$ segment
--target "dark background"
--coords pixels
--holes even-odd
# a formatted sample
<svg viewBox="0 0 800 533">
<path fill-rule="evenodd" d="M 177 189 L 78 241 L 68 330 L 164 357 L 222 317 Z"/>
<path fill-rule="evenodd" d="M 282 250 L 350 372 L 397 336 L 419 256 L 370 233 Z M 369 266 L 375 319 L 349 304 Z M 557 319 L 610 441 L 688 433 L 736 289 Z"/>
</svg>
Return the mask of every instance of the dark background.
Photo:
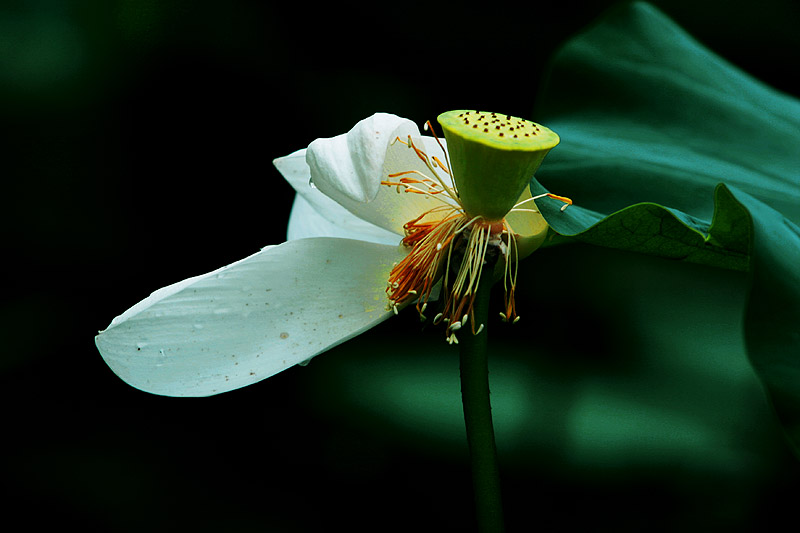
<svg viewBox="0 0 800 533">
<path fill-rule="evenodd" d="M 252 387 L 209 399 L 164 399 L 132 389 L 113 375 L 95 349 L 92 336 L 114 317 L 158 287 L 217 268 L 284 239 L 293 193 L 270 162 L 320 137 L 337 135 L 376 111 L 388 111 L 421 123 L 450 108 L 479 108 L 530 117 L 551 54 L 614 1 L 523 4 L 488 2 L 479 7 L 393 2 L 365 4 L 111 0 L 101 2 L 3 1 L 0 14 L 0 149 L 2 156 L 2 354 L 0 376 L 5 450 L 0 461 L 1 504 L 8 524 L 21 517 L 24 529 L 77 527 L 84 531 L 194 531 L 470 530 L 471 494 L 463 444 L 436 436 L 437 426 L 394 425 L 391 405 L 378 417 L 357 408 L 371 400 L 342 401 L 343 394 L 358 397 L 366 380 L 330 382 L 341 367 L 318 364 L 291 370 Z M 712 468 L 721 459 L 712 445 L 688 464 L 678 459 L 618 463 L 563 455 L 559 437 L 548 434 L 559 417 L 542 422 L 540 441 L 502 457 L 510 530 L 568 530 L 575 526 L 603 530 L 744 530 L 768 528 L 788 516 L 800 486 L 800 470 L 785 446 L 754 380 L 746 390 L 758 405 L 733 425 L 749 443 L 746 468 L 739 454 Z M 797 96 L 798 6 L 795 1 L 663 1 L 654 3 L 713 50 L 770 85 Z M 684 275 L 653 260 L 589 250 L 596 267 L 589 275 L 574 265 L 586 259 L 562 248 L 544 257 L 539 272 L 576 276 L 566 289 L 551 288 L 547 294 L 592 300 L 619 279 L 622 263 L 631 277 L 645 269 L 667 269 L 666 275 Z M 543 363 L 552 388 L 575 377 L 627 368 L 628 359 L 608 356 L 627 334 L 616 325 L 595 323 L 564 371 L 555 360 Z M 416 318 L 400 317 L 325 356 L 368 368 L 389 337 L 422 352 L 441 340 L 428 331 L 415 340 Z M 714 297 L 727 298 L 729 285 L 744 287 L 744 277 L 725 273 Z M 696 267 L 688 283 L 719 282 L 720 275 Z M 735 323 L 743 301 L 732 296 L 724 315 Z M 587 324 L 609 314 L 587 302 Z M 510 347 L 537 333 L 528 330 L 505 339 Z M 545 318 L 544 331 L 559 330 L 559 322 Z M 540 340 L 557 352 L 552 335 Z"/>
</svg>

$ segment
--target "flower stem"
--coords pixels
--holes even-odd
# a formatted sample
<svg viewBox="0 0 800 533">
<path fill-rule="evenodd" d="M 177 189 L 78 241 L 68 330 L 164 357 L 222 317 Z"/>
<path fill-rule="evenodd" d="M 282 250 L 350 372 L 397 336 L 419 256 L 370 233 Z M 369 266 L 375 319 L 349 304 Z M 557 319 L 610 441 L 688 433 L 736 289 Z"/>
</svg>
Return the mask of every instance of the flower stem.
<svg viewBox="0 0 800 533">
<path fill-rule="evenodd" d="M 461 336 L 460 351 L 460 367 L 462 399 L 474 489 L 478 530 L 483 533 L 504 531 L 504 526 L 496 448 L 491 411 L 488 372 L 487 341 L 488 312 L 490 291 L 493 282 L 490 275 L 485 275 L 480 281 L 473 307 L 475 329 L 482 323 L 485 328 L 477 335 L 472 335 L 470 331 Z"/>
</svg>

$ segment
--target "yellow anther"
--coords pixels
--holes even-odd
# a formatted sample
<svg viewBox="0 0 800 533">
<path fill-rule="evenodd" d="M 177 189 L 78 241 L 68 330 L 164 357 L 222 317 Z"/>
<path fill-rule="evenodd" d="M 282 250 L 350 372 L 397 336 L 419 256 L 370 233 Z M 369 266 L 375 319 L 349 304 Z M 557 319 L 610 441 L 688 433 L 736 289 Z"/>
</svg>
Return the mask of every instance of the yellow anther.
<svg viewBox="0 0 800 533">
<path fill-rule="evenodd" d="M 547 193 L 546 195 L 551 198 L 562 201 L 563 202 L 568 206 L 573 204 L 573 202 L 570 198 L 563 196 L 556 195 L 551 193 Z M 562 206 L 562 210 L 564 209 Z"/>
<path fill-rule="evenodd" d="M 441 160 L 440 160 L 435 156 L 433 156 L 432 159 L 445 173 L 450 174 L 450 172 L 448 168 L 443 164 Z"/>
</svg>

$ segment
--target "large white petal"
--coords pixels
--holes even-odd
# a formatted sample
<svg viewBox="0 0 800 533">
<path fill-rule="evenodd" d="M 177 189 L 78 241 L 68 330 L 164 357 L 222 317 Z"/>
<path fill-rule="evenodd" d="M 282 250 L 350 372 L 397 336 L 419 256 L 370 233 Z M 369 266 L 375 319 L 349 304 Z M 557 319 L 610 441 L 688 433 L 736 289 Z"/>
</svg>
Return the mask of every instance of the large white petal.
<svg viewBox="0 0 800 533">
<path fill-rule="evenodd" d="M 447 158 L 433 138 L 420 136 L 415 125 L 409 121 L 392 115 L 379 114 L 358 123 L 349 133 L 332 138 L 317 139 L 308 146 L 306 157 L 313 181 L 319 189 L 358 217 L 395 233 L 403 233 L 403 225 L 426 211 L 443 203 L 454 203 L 444 195 L 438 195 L 439 200 L 426 195 L 403 192 L 398 193 L 396 188 L 381 185 L 381 180 L 389 180 L 388 175 L 400 172 L 415 171 L 434 179 L 433 173 L 411 148 L 395 139 L 407 140 L 410 134 L 416 146 L 432 157 L 436 156 L 443 161 Z M 448 187 L 452 187 L 452 181 L 445 171 L 439 168 L 436 173 Z M 423 177 L 415 174 L 409 177 Z"/>
<path fill-rule="evenodd" d="M 305 155 L 306 149 L 301 149 L 289 155 L 275 159 L 273 163 L 287 181 L 297 192 L 289 223 L 288 234 L 289 240 L 301 238 L 325 236 L 347 238 L 387 244 L 397 244 L 401 238 L 398 234 L 389 232 L 356 216 L 317 189 L 309 185 L 310 172 Z"/>
<path fill-rule="evenodd" d="M 174 396 L 206 396 L 224 392 L 254 383 L 310 358 L 366 330 L 387 318 L 385 286 L 392 263 L 403 258 L 402 248 L 350 240 L 320 238 L 298 240 L 267 248 L 227 267 L 177 283 L 159 290 L 112 321 L 111 325 L 96 337 L 96 345 L 107 363 L 117 375 L 132 386 L 151 393 Z"/>
</svg>

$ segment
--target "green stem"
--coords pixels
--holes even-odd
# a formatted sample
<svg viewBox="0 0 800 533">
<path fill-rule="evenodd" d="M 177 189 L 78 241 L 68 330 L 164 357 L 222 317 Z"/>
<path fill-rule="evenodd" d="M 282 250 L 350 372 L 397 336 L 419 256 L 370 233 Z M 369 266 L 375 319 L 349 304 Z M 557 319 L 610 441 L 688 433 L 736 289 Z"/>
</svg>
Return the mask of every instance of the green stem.
<svg viewBox="0 0 800 533">
<path fill-rule="evenodd" d="M 479 285 L 473 307 L 474 325 L 477 331 L 480 324 L 484 325 L 483 331 L 474 336 L 468 327 L 460 336 L 460 366 L 462 399 L 474 489 L 478 530 L 483 533 L 504 531 L 504 524 L 501 499 L 499 472 L 491 411 L 488 375 L 487 335 L 489 298 L 492 282 L 491 275 L 484 275 Z"/>
</svg>

